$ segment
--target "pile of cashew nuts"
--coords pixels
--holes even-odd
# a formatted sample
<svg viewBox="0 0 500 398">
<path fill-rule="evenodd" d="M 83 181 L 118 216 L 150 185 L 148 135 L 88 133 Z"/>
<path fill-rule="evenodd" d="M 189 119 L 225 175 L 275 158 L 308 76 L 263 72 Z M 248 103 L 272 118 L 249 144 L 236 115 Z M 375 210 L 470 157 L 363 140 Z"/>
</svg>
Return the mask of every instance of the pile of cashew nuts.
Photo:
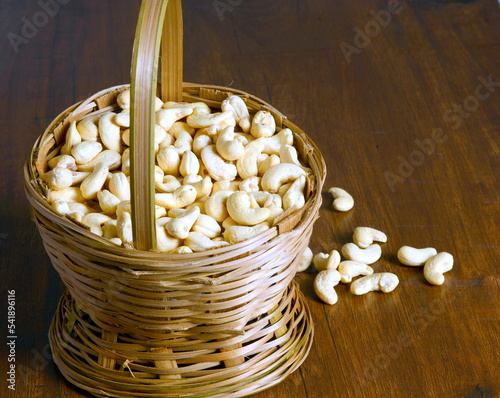
<svg viewBox="0 0 500 398">
<path fill-rule="evenodd" d="M 307 270 L 312 263 L 318 272 L 314 281 L 314 289 L 318 297 L 327 304 L 332 305 L 338 302 L 338 296 L 334 287 L 340 283 L 351 283 L 350 288 L 351 293 L 355 295 L 362 295 L 373 291 L 392 292 L 399 285 L 399 277 L 393 273 L 387 272 L 374 273 L 374 269 L 370 266 L 381 258 L 382 248 L 379 243 L 387 242 L 386 233 L 370 227 L 355 227 L 352 241 L 342 246 L 341 251 L 333 250 L 329 253 L 318 252 L 315 256 L 308 246 L 299 259 L 298 272 Z M 444 273 L 452 270 L 454 260 L 452 255 L 446 252 L 438 252 L 433 248 L 427 248 L 419 249 L 408 246 L 404 246 L 399 249 L 397 256 L 401 263 L 408 266 L 423 266 L 423 273 L 426 280 L 432 285 L 442 285 L 445 280 Z M 334 198 L 333 207 L 339 211 L 348 211 L 354 207 L 354 201 L 351 195 L 343 189 L 338 187 L 328 189 Z M 353 278 L 361 277 L 353 281 Z"/>
<path fill-rule="evenodd" d="M 304 190 L 310 169 L 300 163 L 292 132 L 289 128 L 277 129 L 273 115 L 267 111 L 259 111 L 252 116 L 241 97 L 232 95 L 223 101 L 220 112 L 214 112 L 203 102 L 189 103 L 163 102 L 157 98 L 154 142 L 155 148 L 155 196 L 157 251 L 175 253 L 200 252 L 245 241 L 269 229 L 276 218 L 289 209 L 299 209 L 305 205 Z M 129 248 L 133 247 L 130 195 L 130 90 L 125 90 L 116 98 L 121 112 L 108 112 L 99 116 L 90 115 L 70 125 L 59 154 L 48 161 L 49 170 L 39 177 L 47 186 L 47 199 L 57 213 L 86 226 L 91 232 L 106 239 L 112 244 Z"/>
</svg>

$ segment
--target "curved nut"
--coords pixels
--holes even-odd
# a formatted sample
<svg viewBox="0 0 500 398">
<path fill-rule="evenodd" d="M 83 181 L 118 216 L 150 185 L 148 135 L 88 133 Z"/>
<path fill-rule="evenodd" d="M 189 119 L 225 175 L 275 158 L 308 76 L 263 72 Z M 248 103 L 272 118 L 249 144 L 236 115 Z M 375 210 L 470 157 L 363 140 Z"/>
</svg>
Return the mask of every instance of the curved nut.
<svg viewBox="0 0 500 398">
<path fill-rule="evenodd" d="M 187 133 L 192 137 L 194 134 L 196 130 L 190 126 L 185 122 L 177 121 L 172 126 L 168 131 L 168 133 L 177 139 L 181 136 L 182 133 Z"/>
<path fill-rule="evenodd" d="M 336 250 L 331 250 L 330 254 L 320 253 L 316 254 L 313 259 L 313 262 L 316 269 L 321 272 L 327 269 L 337 269 L 339 265 L 341 260 L 340 253 Z"/>
<path fill-rule="evenodd" d="M 214 241 L 210 239 L 204 235 L 198 232 L 190 232 L 187 238 L 185 239 L 184 244 L 189 247 L 195 252 L 201 252 L 209 250 L 215 249 L 229 245 L 229 243 L 225 241 Z"/>
<path fill-rule="evenodd" d="M 119 94 L 117 98 L 117 102 L 120 107 L 125 110 L 126 109 L 130 109 L 131 98 L 131 94 L 130 89 L 126 89 Z"/>
<path fill-rule="evenodd" d="M 244 132 L 247 133 L 250 131 L 251 125 L 250 117 L 248 109 L 245 103 L 241 97 L 234 95 L 232 95 L 222 102 L 221 107 L 222 111 L 231 111 L 234 118 Z"/>
<path fill-rule="evenodd" d="M 123 128 L 129 128 L 130 126 L 130 114 L 129 110 L 123 110 L 123 111 L 117 114 L 116 115 L 114 119 L 114 123 Z"/>
<path fill-rule="evenodd" d="M 243 179 L 258 175 L 258 169 L 257 160 L 259 156 L 264 148 L 264 144 L 262 140 L 256 140 L 251 142 L 244 148 L 244 152 L 242 156 L 237 160 L 237 168 L 239 176 Z"/>
<path fill-rule="evenodd" d="M 260 191 L 253 191 L 249 192 L 249 196 L 251 203 L 255 201 L 258 205 L 252 204 L 251 207 L 261 206 L 270 210 L 270 213 L 266 221 L 270 223 L 274 222 L 275 218 L 282 214 L 284 212 L 282 206 L 282 200 L 280 196 L 276 194 L 272 194 L 268 192 Z"/>
<path fill-rule="evenodd" d="M 258 175 L 261 176 L 270 168 L 273 166 L 281 163 L 281 158 L 277 155 L 268 155 L 263 153 L 258 157 L 257 161 L 258 171 Z"/>
<path fill-rule="evenodd" d="M 453 256 L 449 253 L 445 252 L 440 252 L 427 260 L 424 266 L 424 270 L 423 270 L 425 279 L 430 283 L 434 285 L 442 285 L 445 280 L 444 273 L 450 271 L 453 267 L 454 260 Z"/>
<path fill-rule="evenodd" d="M 368 227 L 356 227 L 353 234 L 353 242 L 360 247 L 365 248 L 371 245 L 375 241 L 384 243 L 387 242 L 387 237 L 385 233 L 376 229 Z"/>
<path fill-rule="evenodd" d="M 316 275 L 314 282 L 314 289 L 317 295 L 321 300 L 327 304 L 331 305 L 335 304 L 339 300 L 334 288 L 339 283 L 341 278 L 340 273 L 336 270 L 332 269 L 328 269 L 320 272 Z"/>
<path fill-rule="evenodd" d="M 113 194 L 120 199 L 120 201 L 130 200 L 131 192 L 130 187 L 130 183 L 126 175 L 122 172 L 118 172 L 112 174 L 110 179 L 108 183 L 109 191 Z"/>
<path fill-rule="evenodd" d="M 185 131 L 181 131 L 178 135 L 174 143 L 174 147 L 180 155 L 186 151 L 191 151 L 193 139 L 189 133 Z"/>
<path fill-rule="evenodd" d="M 235 192 L 232 191 L 217 191 L 211 195 L 205 203 L 205 210 L 206 214 L 210 216 L 219 222 L 223 222 L 228 216 L 228 213 L 226 205 L 227 199 L 229 197 Z"/>
<path fill-rule="evenodd" d="M 237 222 L 242 225 L 251 226 L 264 222 L 270 216 L 270 210 L 267 208 L 250 208 L 251 204 L 249 194 L 243 191 L 237 191 L 227 198 L 227 210 L 230 216 Z"/>
<path fill-rule="evenodd" d="M 186 178 L 183 184 L 192 186 L 196 189 L 197 193 L 197 199 L 201 199 L 202 198 L 207 197 L 211 194 L 213 186 L 213 182 L 209 176 L 202 178 L 199 175 L 200 179 L 199 180 L 194 182 L 186 181 Z M 187 177 L 192 176 L 192 174 L 187 176 Z"/>
<path fill-rule="evenodd" d="M 76 127 L 83 141 L 97 141 L 99 137 L 98 124 L 97 126 L 100 116 L 96 115 L 86 117 L 77 123 Z"/>
<path fill-rule="evenodd" d="M 155 188 L 158 192 L 163 193 L 171 193 L 181 186 L 181 184 L 178 179 L 174 176 L 170 175 L 164 175 L 163 171 L 160 167 L 155 165 Z"/>
<path fill-rule="evenodd" d="M 431 257 L 437 255 L 437 250 L 431 247 L 419 249 L 408 246 L 402 246 L 398 251 L 397 255 L 398 259 L 402 264 L 410 266 L 421 266 L 425 264 Z"/>
<path fill-rule="evenodd" d="M 96 156 L 89 162 L 85 164 L 78 165 L 78 169 L 82 171 L 91 171 L 95 168 L 97 164 L 102 163 L 106 165 L 110 170 L 114 170 L 121 166 L 121 156 L 118 152 L 110 150 L 104 150 Z"/>
<path fill-rule="evenodd" d="M 215 145 L 210 145 L 201 150 L 201 156 L 204 164 L 208 172 L 213 179 L 217 181 L 222 180 L 228 180 L 230 181 L 235 179 L 237 174 L 237 170 L 235 165 L 230 163 L 226 163 L 222 157 L 217 153 Z"/>
<path fill-rule="evenodd" d="M 252 120 L 250 132 L 255 138 L 259 138 L 263 137 L 265 138 L 273 136 L 276 130 L 276 123 L 274 118 L 272 114 L 268 111 L 258 111 L 254 116 Z"/>
<path fill-rule="evenodd" d="M 103 235 L 104 238 L 109 240 L 115 238 L 117 238 L 117 220 L 113 219 L 105 222 L 102 227 Z M 120 246 L 122 243 L 120 239 L 120 241 Z"/>
<path fill-rule="evenodd" d="M 183 185 L 175 190 L 173 193 L 159 193 L 155 194 L 155 203 L 167 209 L 178 208 L 182 208 L 187 206 L 195 201 L 197 196 L 197 191 L 193 186 L 189 185 Z"/>
<path fill-rule="evenodd" d="M 370 275 L 374 273 L 373 269 L 369 265 L 354 261 L 343 261 L 338 265 L 338 270 L 341 275 L 341 283 L 350 283 L 354 277 L 362 275 Z"/>
<path fill-rule="evenodd" d="M 300 256 L 297 266 L 297 272 L 302 272 L 308 269 L 313 259 L 313 253 L 312 251 L 308 246 Z"/>
<path fill-rule="evenodd" d="M 352 196 L 346 191 L 341 188 L 333 187 L 328 190 L 334 197 L 333 206 L 336 210 L 341 211 L 347 211 L 351 210 L 354 205 L 354 201 Z"/>
<path fill-rule="evenodd" d="M 116 196 L 108 190 L 102 190 L 97 193 L 97 198 L 99 202 L 99 206 L 104 213 L 108 215 L 115 215 L 117 207 L 121 200 Z"/>
<path fill-rule="evenodd" d="M 345 258 L 349 260 L 356 261 L 366 264 L 371 264 L 379 260 L 381 256 L 382 252 L 381 247 L 377 244 L 373 244 L 363 249 L 359 247 L 353 243 L 346 243 L 342 248 L 342 254 Z"/>
<path fill-rule="evenodd" d="M 374 273 L 374 274 L 365 276 L 354 281 L 351 285 L 350 290 L 353 294 L 358 295 L 362 295 L 372 291 L 381 291 L 385 293 L 389 293 L 395 289 L 399 283 L 399 280 L 396 274 L 385 272 L 383 273 Z"/>
<path fill-rule="evenodd" d="M 294 164 L 304 169 L 307 173 L 311 173 L 311 169 L 306 167 L 301 164 L 298 158 L 298 153 L 296 149 L 296 148 L 291 145 L 283 145 L 280 149 L 280 157 L 281 163 L 289 163 Z"/>
<path fill-rule="evenodd" d="M 54 201 L 51 205 L 51 206 L 57 214 L 58 214 L 62 216 L 72 213 L 66 201 L 58 199 Z"/>
<path fill-rule="evenodd" d="M 261 183 L 262 189 L 271 193 L 276 193 L 280 187 L 282 185 L 289 182 L 294 181 L 300 177 L 306 175 L 306 172 L 300 167 L 293 164 L 285 163 L 281 163 L 272 167 L 266 171 L 262 178 Z"/>
<path fill-rule="evenodd" d="M 184 212 L 180 215 L 174 218 L 165 225 L 166 231 L 172 236 L 179 239 L 186 239 L 191 229 L 201 213 L 199 207 L 195 206 Z"/>
<path fill-rule="evenodd" d="M 102 228 L 103 224 L 112 219 L 110 217 L 101 213 L 90 213 L 83 216 L 81 223 L 90 228 L 90 232 L 91 232 L 99 236 L 103 236 L 103 232 Z"/>
<path fill-rule="evenodd" d="M 192 231 L 201 233 L 207 237 L 211 239 L 215 238 L 221 234 L 221 228 L 218 222 L 213 218 L 205 214 L 200 214 L 197 219 L 192 228 Z"/>
<path fill-rule="evenodd" d="M 306 183 L 306 176 L 301 176 L 295 180 L 291 185 L 283 196 L 283 208 L 286 212 L 289 208 L 300 209 L 305 205 L 306 200 L 304 194 Z"/>
<path fill-rule="evenodd" d="M 109 171 L 107 165 L 103 163 L 98 163 L 100 164 L 96 165 L 92 173 L 86 177 L 80 185 L 80 189 L 84 198 L 87 199 L 97 199 L 97 194 L 102 188 L 106 182 Z"/>
<path fill-rule="evenodd" d="M 192 149 L 196 156 L 201 157 L 201 152 L 205 147 L 213 144 L 212 138 L 210 136 L 206 135 L 203 134 L 198 136 L 193 139 L 192 145 Z"/>
<path fill-rule="evenodd" d="M 156 123 L 166 130 L 164 131 L 169 131 L 172 126 L 179 120 L 189 115 L 193 112 L 193 109 L 188 107 L 183 107 L 179 106 L 179 107 L 165 109 L 161 109 L 156 112 Z"/>
<path fill-rule="evenodd" d="M 207 114 L 211 112 L 211 111 L 207 104 L 203 102 L 180 102 L 166 101 L 168 102 L 164 103 L 163 108 L 167 109 L 174 108 L 183 108 L 195 110 L 193 109 L 197 108 L 200 113 L 205 113 Z"/>
<path fill-rule="evenodd" d="M 257 176 L 253 176 L 246 179 L 242 181 L 239 185 L 239 190 L 247 192 L 256 192 L 260 191 L 260 182 L 261 178 Z"/>
<path fill-rule="evenodd" d="M 196 128 L 204 128 L 220 124 L 224 122 L 230 124 L 235 125 L 235 121 L 233 117 L 233 112 L 229 111 L 217 113 L 212 113 L 208 114 L 203 111 L 200 111 L 200 108 L 195 108 L 193 112 L 188 116 L 186 120 L 189 126 Z"/>
<path fill-rule="evenodd" d="M 41 175 L 40 179 L 48 184 L 49 187 L 54 190 L 60 190 L 68 188 L 82 181 L 91 174 L 87 172 L 76 172 L 63 167 L 55 167 L 55 168 Z"/>
<path fill-rule="evenodd" d="M 78 144 L 82 141 L 82 139 L 76 127 L 76 123 L 74 120 L 70 125 L 66 134 L 65 140 L 65 144 L 61 147 L 60 154 L 63 155 L 70 155 L 73 147 Z"/>
<path fill-rule="evenodd" d="M 122 142 L 121 135 L 120 126 L 114 123 L 114 121 L 116 114 L 112 112 L 109 112 L 102 115 L 99 120 L 99 135 L 104 146 L 110 150 L 120 153 L 122 152 Z"/>
<path fill-rule="evenodd" d="M 133 246 L 133 235 L 131 213 L 124 211 L 118 215 L 117 220 L 116 228 L 117 232 L 117 236 L 122 242 L 125 247 L 132 248 Z"/>
<path fill-rule="evenodd" d="M 57 200 L 63 200 L 68 203 L 73 202 L 77 202 L 82 203 L 86 200 L 83 196 L 79 187 L 71 187 L 60 190 L 50 190 L 47 194 L 47 199 L 50 205 Z"/>
<path fill-rule="evenodd" d="M 53 158 L 48 161 L 48 165 L 50 169 L 53 169 L 57 167 L 61 167 L 66 168 L 70 170 L 76 170 L 77 167 L 75 159 L 72 156 L 68 155 L 60 155 Z"/>
<path fill-rule="evenodd" d="M 283 145 L 293 145 L 293 134 L 291 130 L 287 128 L 285 128 L 278 133 L 268 138 L 263 138 L 264 148 L 262 152 L 271 155 L 279 155 L 280 149 Z"/>
<path fill-rule="evenodd" d="M 181 161 L 178 152 L 173 146 L 169 146 L 159 151 L 156 158 L 158 166 L 163 170 L 165 174 L 172 175 L 174 176 L 179 174 L 179 169 Z"/>
<path fill-rule="evenodd" d="M 270 228 L 268 222 L 264 222 L 253 226 L 244 226 L 238 225 L 228 226 L 225 230 L 223 234 L 225 240 L 231 244 L 237 243 L 253 238 L 258 235 L 266 231 Z"/>
<path fill-rule="evenodd" d="M 73 157 L 77 164 L 85 164 L 91 161 L 101 152 L 103 148 L 101 143 L 94 141 L 82 141 L 81 143 L 77 144 L 72 148 L 71 153 L 72 157 Z"/>
<path fill-rule="evenodd" d="M 213 186 L 212 193 L 213 194 L 219 191 L 231 191 L 235 192 L 239 190 L 239 185 L 240 185 L 242 181 L 240 180 L 231 180 L 233 181 L 225 180 L 221 180 L 214 182 Z"/>
<path fill-rule="evenodd" d="M 222 130 L 217 139 L 216 144 L 216 148 L 221 157 L 229 161 L 234 161 L 240 159 L 243 155 L 245 151 L 244 145 L 239 141 L 235 139 L 234 126 L 228 126 Z"/>
<path fill-rule="evenodd" d="M 131 208 L 131 201 L 129 200 L 124 200 L 126 201 L 122 201 L 117 205 L 116 210 L 116 215 L 118 216 L 123 212 L 127 212 L 131 213 L 132 209 Z M 163 206 L 155 205 L 155 219 L 158 219 L 166 215 L 166 210 Z"/>
<path fill-rule="evenodd" d="M 181 240 L 173 237 L 168 234 L 164 226 L 171 220 L 169 217 L 164 217 L 156 220 L 156 250 L 160 252 L 170 252 L 177 249 L 181 246 Z"/>
<path fill-rule="evenodd" d="M 180 163 L 179 170 L 180 174 L 184 177 L 188 175 L 195 175 L 199 173 L 200 167 L 200 163 L 196 155 L 192 151 L 188 150 L 183 153 L 181 162 Z"/>
<path fill-rule="evenodd" d="M 193 253 L 192 249 L 187 246 L 181 246 L 177 248 L 176 249 L 171 251 L 172 254 L 189 254 Z"/>
</svg>

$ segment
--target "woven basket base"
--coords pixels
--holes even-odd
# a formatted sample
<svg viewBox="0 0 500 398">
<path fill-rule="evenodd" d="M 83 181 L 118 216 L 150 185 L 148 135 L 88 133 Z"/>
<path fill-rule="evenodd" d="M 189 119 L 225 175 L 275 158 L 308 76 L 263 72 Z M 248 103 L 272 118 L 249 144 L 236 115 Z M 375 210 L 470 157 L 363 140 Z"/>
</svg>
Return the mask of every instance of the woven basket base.
<svg viewBox="0 0 500 398">
<path fill-rule="evenodd" d="M 236 349 L 240 356 L 231 358 L 231 346 L 223 350 L 217 348 L 217 341 L 210 341 L 210 336 L 206 335 L 206 342 L 199 333 L 189 337 L 189 331 L 184 331 L 181 337 L 171 333 L 164 340 L 151 342 L 138 336 L 110 333 L 95 324 L 86 313 L 79 309 L 72 297 L 67 293 L 62 296 L 50 329 L 49 337 L 55 363 L 68 381 L 98 397 L 241 397 L 251 395 L 277 384 L 298 368 L 308 355 L 312 343 L 313 333 L 311 314 L 297 284 L 293 282 L 285 292 L 280 304 L 271 312 L 255 319 L 248 323 Z M 150 360 L 152 343 L 162 347 L 172 356 L 186 357 L 186 348 L 166 348 L 170 342 L 180 340 L 186 341 L 185 346 L 194 348 L 189 352 L 193 357 L 191 361 L 162 361 L 176 366 L 167 366 L 170 370 L 163 371 L 156 368 L 158 361 Z"/>
</svg>

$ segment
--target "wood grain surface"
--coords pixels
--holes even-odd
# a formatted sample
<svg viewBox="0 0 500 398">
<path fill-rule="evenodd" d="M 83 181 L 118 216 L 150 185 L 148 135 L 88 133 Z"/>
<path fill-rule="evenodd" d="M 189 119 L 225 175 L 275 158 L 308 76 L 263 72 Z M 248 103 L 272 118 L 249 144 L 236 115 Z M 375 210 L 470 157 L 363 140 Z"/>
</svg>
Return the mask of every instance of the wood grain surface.
<svg viewBox="0 0 500 398">
<path fill-rule="evenodd" d="M 355 226 L 372 226 L 388 234 L 382 257 L 373 268 L 396 273 L 401 281 L 395 292 L 354 296 L 347 285 L 337 286 L 339 302 L 331 307 L 320 302 L 313 291 L 314 270 L 296 276 L 315 320 L 315 340 L 309 356 L 300 369 L 279 385 L 255 396 L 260 398 L 383 397 L 447 397 L 490 398 L 500 396 L 499 220 L 500 118 L 500 7 L 496 0 L 431 1 L 321 0 L 184 0 L 185 45 L 185 81 L 230 86 L 247 91 L 273 104 L 312 137 L 322 150 L 328 169 L 321 217 L 316 223 L 310 247 L 315 253 L 338 249 L 351 240 Z M 22 166 L 35 140 L 53 118 L 70 105 L 106 87 L 129 82 L 133 37 L 140 0 L 72 0 L 0 0 L 0 163 L 0 228 L 1 294 L 0 397 L 51 397 L 78 398 L 88 396 L 65 381 L 51 360 L 47 332 L 59 298 L 65 288 L 50 263 L 31 218 L 23 189 Z M 431 247 L 454 254 L 455 264 L 441 287 L 426 283 L 421 269 L 401 266 L 396 259 L 397 250 L 400 246 Z M 8 390 L 7 291 L 16 290 L 16 391 Z M 333 211 L 327 187 L 342 186 L 355 197 L 355 208 L 346 214 Z M 43 4 L 58 5 L 44 9 Z"/>
</svg>

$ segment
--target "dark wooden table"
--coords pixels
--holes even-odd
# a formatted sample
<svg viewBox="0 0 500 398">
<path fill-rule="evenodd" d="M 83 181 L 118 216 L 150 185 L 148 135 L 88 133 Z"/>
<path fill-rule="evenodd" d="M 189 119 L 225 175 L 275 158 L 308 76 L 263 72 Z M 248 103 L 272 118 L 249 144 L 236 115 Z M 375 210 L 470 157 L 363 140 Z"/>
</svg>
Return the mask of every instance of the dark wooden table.
<svg viewBox="0 0 500 398">
<path fill-rule="evenodd" d="M 312 289 L 315 270 L 296 276 L 315 320 L 315 342 L 303 366 L 280 385 L 256 397 L 456 397 L 500 397 L 499 221 L 500 121 L 500 7 L 496 0 L 470 1 L 385 1 L 185 0 L 184 5 L 185 33 L 185 81 L 231 86 L 252 93 L 273 104 L 309 134 L 321 148 L 328 168 L 320 219 L 316 223 L 310 247 L 315 253 L 339 248 L 350 240 L 354 227 L 362 225 L 382 229 L 388 236 L 382 259 L 374 265 L 375 270 L 395 272 L 401 283 L 391 294 L 371 293 L 364 296 L 352 296 L 347 285 L 338 286 L 339 302 L 331 307 L 320 302 Z M 4 336 L 0 348 L 1 397 L 83 397 L 87 394 L 66 382 L 51 360 L 47 332 L 59 298 L 65 288 L 50 263 L 30 217 L 23 189 L 22 165 L 37 136 L 61 110 L 99 90 L 129 81 L 130 60 L 139 0 L 40 1 L 0 0 L 0 119 L 2 133 L 0 179 L 1 336 L 7 335 L 7 291 L 15 289 L 17 342 L 15 354 L 17 367 L 16 392 L 7 389 L 8 350 Z M 433 286 L 425 281 L 421 269 L 401 266 L 395 256 L 401 245 L 431 247 L 454 254 L 455 265 L 442 286 Z M 333 211 L 328 187 L 342 186 L 355 197 L 355 208 L 346 214 Z"/>
</svg>

